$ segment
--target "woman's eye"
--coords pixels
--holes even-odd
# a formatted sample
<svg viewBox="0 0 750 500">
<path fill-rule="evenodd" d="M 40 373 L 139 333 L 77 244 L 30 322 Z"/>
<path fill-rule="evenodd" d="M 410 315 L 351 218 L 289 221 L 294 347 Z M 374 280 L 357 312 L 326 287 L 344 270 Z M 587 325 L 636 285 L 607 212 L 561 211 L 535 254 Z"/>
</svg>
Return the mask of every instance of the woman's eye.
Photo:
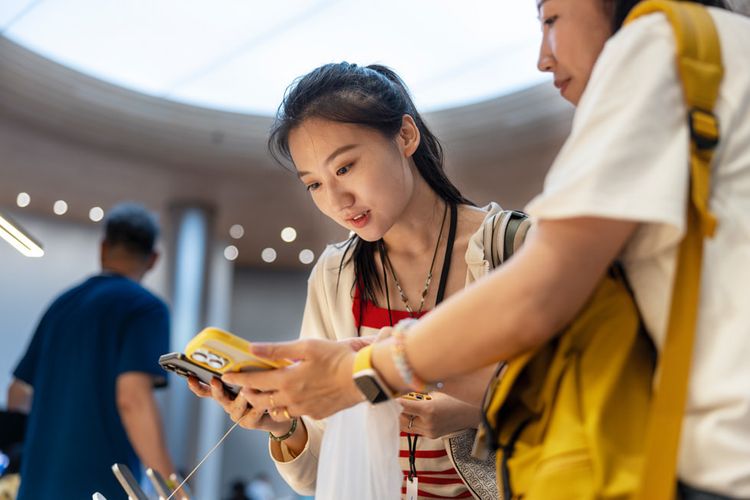
<svg viewBox="0 0 750 500">
<path fill-rule="evenodd" d="M 340 168 L 336 171 L 336 175 L 341 175 L 345 174 L 352 168 L 352 164 L 350 164 Z"/>
<path fill-rule="evenodd" d="M 308 185 L 307 184 L 306 189 L 308 191 L 312 191 L 317 190 L 320 185 L 320 183 L 312 183 Z"/>
<path fill-rule="evenodd" d="M 551 27 L 558 18 L 558 16 L 554 15 L 543 19 L 543 25 L 547 27 Z"/>
</svg>

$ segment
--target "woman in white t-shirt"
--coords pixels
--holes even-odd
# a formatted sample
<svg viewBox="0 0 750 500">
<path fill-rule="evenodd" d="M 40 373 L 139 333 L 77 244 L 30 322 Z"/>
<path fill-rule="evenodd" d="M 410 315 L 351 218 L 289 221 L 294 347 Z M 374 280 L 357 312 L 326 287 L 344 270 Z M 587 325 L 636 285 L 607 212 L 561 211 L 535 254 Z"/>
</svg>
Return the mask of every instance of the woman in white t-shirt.
<svg viewBox="0 0 750 500">
<path fill-rule="evenodd" d="M 658 346 L 664 338 L 675 265 L 675 252 L 685 229 L 689 137 L 681 83 L 676 72 L 674 33 L 661 13 L 647 16 L 619 29 L 636 0 L 540 0 L 538 4 L 543 37 L 539 60 L 539 70 L 552 73 L 562 96 L 577 107 L 572 132 L 548 174 L 543 192 L 526 207 L 538 223 L 522 249 L 512 260 L 480 283 L 451 298 L 409 330 L 405 343 L 406 358 L 417 377 L 429 381 L 442 380 L 502 359 L 509 359 L 552 338 L 582 306 L 609 265 L 617 258 L 623 260 L 645 323 Z M 720 38 L 725 72 L 715 110 L 721 129 L 721 141 L 714 154 L 710 207 L 720 223 L 714 237 L 705 244 L 702 285 L 695 349 L 677 468 L 686 498 L 750 497 L 750 255 L 750 70 L 750 20 L 725 10 L 711 8 Z M 312 412 L 323 417 L 357 401 L 357 389 L 344 367 L 352 367 L 353 354 L 332 344 L 305 342 L 290 345 L 265 347 L 260 354 L 305 359 L 295 370 L 231 378 L 232 382 L 275 391 L 274 403 L 297 415 Z M 377 344 L 372 352 L 372 365 L 391 388 L 409 389 L 392 359 L 390 341 Z M 315 400 L 308 401 L 297 380 L 316 372 Z"/>
</svg>

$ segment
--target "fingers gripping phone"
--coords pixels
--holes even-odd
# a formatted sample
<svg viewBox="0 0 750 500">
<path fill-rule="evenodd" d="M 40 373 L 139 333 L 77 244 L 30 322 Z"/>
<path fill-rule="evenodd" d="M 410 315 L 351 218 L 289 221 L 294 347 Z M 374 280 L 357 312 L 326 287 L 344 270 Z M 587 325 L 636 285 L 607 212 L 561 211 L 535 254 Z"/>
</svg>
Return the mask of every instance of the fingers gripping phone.
<svg viewBox="0 0 750 500">
<path fill-rule="evenodd" d="M 193 376 L 206 385 L 210 385 L 212 378 L 221 378 L 222 372 L 215 370 L 211 370 L 190 360 L 188 357 L 181 353 L 174 352 L 160 356 L 159 361 L 160 366 L 164 369 L 186 378 Z M 222 383 L 226 391 L 235 397 L 239 393 L 240 387 L 232 384 Z"/>
<path fill-rule="evenodd" d="M 112 466 L 113 473 L 127 494 L 128 494 L 129 500 L 149 500 L 148 496 L 143 491 L 130 470 L 126 465 L 117 463 Z"/>
</svg>

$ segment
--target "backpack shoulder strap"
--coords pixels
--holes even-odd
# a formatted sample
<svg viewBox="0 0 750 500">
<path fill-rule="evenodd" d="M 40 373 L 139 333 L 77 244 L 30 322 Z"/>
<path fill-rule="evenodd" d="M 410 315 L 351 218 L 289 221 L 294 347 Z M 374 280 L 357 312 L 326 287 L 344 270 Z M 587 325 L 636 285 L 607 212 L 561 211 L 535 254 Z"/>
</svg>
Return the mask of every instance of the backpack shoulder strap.
<svg viewBox="0 0 750 500">
<path fill-rule="evenodd" d="M 509 259 L 522 244 L 531 225 L 529 217 L 523 212 L 511 210 L 504 210 L 492 216 L 489 222 L 484 224 L 483 231 L 483 243 L 485 259 L 493 269 Z"/>
<path fill-rule="evenodd" d="M 629 15 L 626 23 L 641 16 L 655 12 L 663 12 L 673 28 L 676 44 L 676 59 L 679 76 L 683 87 L 690 133 L 690 190 L 688 198 L 686 234 L 679 247 L 666 337 L 659 359 L 659 376 L 651 405 L 647 430 L 643 474 L 635 499 L 674 498 L 678 451 L 688 385 L 699 304 L 700 279 L 704 238 L 712 236 L 716 225 L 715 217 L 708 211 L 711 165 L 714 150 L 719 141 L 719 124 L 713 112 L 723 75 L 720 44 L 713 20 L 705 7 L 694 3 L 663 0 L 648 0 L 638 4 Z"/>
</svg>

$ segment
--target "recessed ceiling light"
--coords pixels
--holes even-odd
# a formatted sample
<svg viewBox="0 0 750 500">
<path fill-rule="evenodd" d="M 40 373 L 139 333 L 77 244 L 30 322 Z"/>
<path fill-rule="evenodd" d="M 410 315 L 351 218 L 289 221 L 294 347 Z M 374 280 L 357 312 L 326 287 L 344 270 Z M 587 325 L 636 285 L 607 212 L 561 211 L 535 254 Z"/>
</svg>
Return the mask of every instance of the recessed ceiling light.
<svg viewBox="0 0 750 500">
<path fill-rule="evenodd" d="M 230 236 L 235 239 L 239 239 L 243 237 L 244 235 L 244 227 L 239 224 L 235 224 L 230 227 L 229 232 Z"/>
<path fill-rule="evenodd" d="M 91 208 L 89 212 L 89 216 L 90 220 L 94 222 L 98 222 L 102 220 L 104 215 L 104 210 L 100 207 L 96 206 L 96 207 Z"/>
<path fill-rule="evenodd" d="M 282 240 L 288 243 L 292 242 L 296 239 L 297 235 L 297 233 L 295 229 L 291 227 L 285 227 L 281 232 L 281 236 Z"/>
<path fill-rule="evenodd" d="M 275 261 L 277 257 L 277 255 L 276 251 L 272 248 L 266 248 L 261 252 L 261 257 L 264 262 L 271 263 Z"/>
<path fill-rule="evenodd" d="M 228 245 L 224 250 L 224 255 L 227 260 L 232 261 L 236 260 L 238 258 L 239 252 L 237 247 L 233 245 Z"/>
<path fill-rule="evenodd" d="M 22 192 L 18 194 L 16 202 L 18 206 L 22 208 L 27 207 L 30 203 L 31 199 L 29 194 L 25 192 Z"/>
<path fill-rule="evenodd" d="M 58 200 L 53 204 L 53 209 L 54 213 L 58 215 L 62 215 L 66 213 L 68 209 L 68 204 L 63 200 Z"/>
<path fill-rule="evenodd" d="M 315 257 L 314 252 L 308 249 L 303 249 L 299 254 L 299 258 L 300 262 L 304 264 L 308 264 L 312 263 Z"/>
</svg>

